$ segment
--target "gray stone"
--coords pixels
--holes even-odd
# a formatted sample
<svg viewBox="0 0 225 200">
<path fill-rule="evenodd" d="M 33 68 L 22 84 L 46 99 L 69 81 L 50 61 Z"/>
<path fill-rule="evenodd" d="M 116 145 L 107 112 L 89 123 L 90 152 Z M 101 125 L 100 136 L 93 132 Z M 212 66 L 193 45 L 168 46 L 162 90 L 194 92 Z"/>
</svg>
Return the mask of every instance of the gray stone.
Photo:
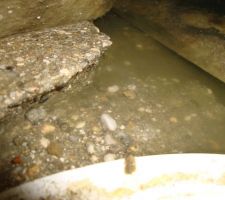
<svg viewBox="0 0 225 200">
<path fill-rule="evenodd" d="M 47 117 L 47 113 L 46 112 L 43 108 L 39 107 L 41 108 L 37 108 L 29 110 L 25 115 L 26 118 L 33 123 L 37 123 L 42 121 Z"/>
<path fill-rule="evenodd" d="M 101 117 L 101 121 L 104 128 L 109 130 L 111 131 L 115 131 L 117 128 L 117 124 L 115 120 L 108 114 L 102 114 Z"/>
</svg>

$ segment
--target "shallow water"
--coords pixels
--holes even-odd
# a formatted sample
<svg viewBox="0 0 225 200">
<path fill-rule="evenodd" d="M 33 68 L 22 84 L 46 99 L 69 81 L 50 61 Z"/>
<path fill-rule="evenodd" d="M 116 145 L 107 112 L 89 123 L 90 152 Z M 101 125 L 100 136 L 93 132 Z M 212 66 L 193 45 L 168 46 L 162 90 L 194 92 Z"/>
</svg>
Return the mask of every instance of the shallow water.
<svg viewBox="0 0 225 200">
<path fill-rule="evenodd" d="M 212 77 L 195 66 L 181 58 L 138 30 L 130 26 L 125 21 L 110 13 L 108 16 L 96 22 L 100 29 L 108 34 L 112 37 L 113 45 L 98 65 L 92 84 L 84 88 L 79 92 L 71 90 L 67 93 L 63 95 L 59 95 L 45 104 L 46 109 L 61 118 L 63 117 L 66 121 L 75 114 L 81 115 L 82 120 L 86 121 L 86 128 L 92 124 L 98 124 L 102 113 L 109 112 L 117 122 L 119 126 L 124 125 L 125 129 L 124 131 L 132 137 L 135 142 L 139 144 L 140 150 L 139 154 L 151 154 L 181 152 L 225 152 L 225 85 Z M 119 88 L 119 91 L 112 94 L 107 92 L 107 88 L 116 84 Z"/>
<path fill-rule="evenodd" d="M 57 93 L 41 105 L 47 113 L 46 120 L 37 124 L 32 124 L 21 115 L 3 127 L 0 137 L 1 151 L 0 174 L 6 174 L 5 163 L 16 155 L 22 155 L 24 168 L 13 167 L 13 173 L 23 173 L 31 179 L 66 169 L 83 166 L 92 163 L 121 158 L 126 154 L 127 146 L 133 146 L 133 155 L 140 155 L 193 152 L 225 153 L 225 85 L 200 69 L 177 55 L 115 15 L 111 13 L 96 22 L 97 26 L 104 32 L 111 36 L 113 44 L 103 57 L 93 73 L 92 77 L 88 80 L 86 85 L 78 87 L 71 86 L 69 90 Z M 103 129 L 99 118 L 103 113 L 107 113 L 116 120 L 118 127 L 116 131 L 111 132 Z M 59 156 L 53 156 L 46 150 L 47 142 L 58 141 L 64 150 Z M 34 163 L 40 167 L 36 176 L 26 175 L 26 170 Z M 52 129 L 45 129 L 51 125 Z M 19 182 L 24 181 L 22 178 Z"/>
</svg>

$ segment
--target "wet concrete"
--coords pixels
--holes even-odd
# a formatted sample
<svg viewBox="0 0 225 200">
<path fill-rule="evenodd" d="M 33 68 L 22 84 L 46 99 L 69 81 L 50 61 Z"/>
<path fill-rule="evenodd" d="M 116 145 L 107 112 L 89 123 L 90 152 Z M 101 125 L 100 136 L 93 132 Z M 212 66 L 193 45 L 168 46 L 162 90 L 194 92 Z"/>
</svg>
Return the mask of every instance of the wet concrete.
<svg viewBox="0 0 225 200">
<path fill-rule="evenodd" d="M 188 152 L 217 153 L 225 153 L 225 85 L 221 82 L 175 54 L 116 15 L 112 13 L 106 17 L 96 22 L 100 29 L 111 36 L 113 44 L 102 59 L 85 86 L 76 87 L 72 84 L 67 90 L 58 92 L 40 105 L 37 105 L 25 113 L 1 125 L 0 144 L 0 164 L 1 190 L 14 185 L 64 170 L 126 157 L 130 156 Z"/>
<path fill-rule="evenodd" d="M 154 0 L 150 1 L 146 0 L 124 0 L 122 1 L 118 1 L 115 10 L 118 15 L 126 20 L 147 34 L 149 34 L 154 38 L 183 57 L 222 81 L 225 82 L 225 64 L 224 60 L 225 56 L 225 5 L 223 1 L 211 1 L 213 0 L 203 1 L 199 0 L 195 1 L 191 0 L 187 1 L 173 0 Z"/>
<path fill-rule="evenodd" d="M 109 37 L 104 34 L 99 32 L 98 28 L 94 26 L 91 22 L 84 21 L 77 24 L 54 28 L 33 32 L 11 36 L 0 40 L 0 120 L 5 117 L 10 113 L 17 111 L 23 103 L 33 101 L 42 101 L 44 96 L 51 91 L 60 89 L 66 85 L 68 81 L 72 79 L 76 74 L 86 70 L 89 67 L 96 65 L 101 55 L 111 44 Z"/>
</svg>

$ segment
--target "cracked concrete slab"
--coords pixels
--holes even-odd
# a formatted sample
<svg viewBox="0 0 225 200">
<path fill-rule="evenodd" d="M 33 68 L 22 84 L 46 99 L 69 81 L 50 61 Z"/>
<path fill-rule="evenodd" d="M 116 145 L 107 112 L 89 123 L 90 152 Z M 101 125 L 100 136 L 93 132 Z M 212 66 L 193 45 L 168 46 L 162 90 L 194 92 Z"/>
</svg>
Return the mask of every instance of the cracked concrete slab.
<svg viewBox="0 0 225 200">
<path fill-rule="evenodd" d="M 91 66 L 97 63 L 101 55 L 111 44 L 110 38 L 104 34 L 99 32 L 98 28 L 91 22 L 84 21 L 76 24 L 54 28 L 33 32 L 11 36 L 0 40 L 0 119 L 4 118 L 14 107 L 19 105 L 36 97 L 49 92 L 56 88 L 64 85 L 73 77 L 78 73 Z"/>
</svg>

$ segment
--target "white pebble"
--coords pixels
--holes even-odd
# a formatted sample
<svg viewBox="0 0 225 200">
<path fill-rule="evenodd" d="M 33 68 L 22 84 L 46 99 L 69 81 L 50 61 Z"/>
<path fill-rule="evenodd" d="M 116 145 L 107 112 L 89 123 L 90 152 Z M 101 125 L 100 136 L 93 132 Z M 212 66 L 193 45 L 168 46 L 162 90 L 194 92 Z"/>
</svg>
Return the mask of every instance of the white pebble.
<svg viewBox="0 0 225 200">
<path fill-rule="evenodd" d="M 98 161 L 99 159 L 97 156 L 93 155 L 91 157 L 91 162 L 94 163 Z"/>
<path fill-rule="evenodd" d="M 24 59 L 22 57 L 18 57 L 14 60 L 16 60 L 16 62 L 24 62 Z"/>
<path fill-rule="evenodd" d="M 76 125 L 76 128 L 79 129 L 83 128 L 86 124 L 83 120 L 82 122 L 78 122 Z"/>
<path fill-rule="evenodd" d="M 130 90 L 136 90 L 136 85 L 132 84 L 130 84 L 130 86 L 129 84 L 127 88 Z"/>
<path fill-rule="evenodd" d="M 211 95 L 212 93 L 213 95 L 213 91 L 209 88 L 207 88 L 207 93 Z"/>
<path fill-rule="evenodd" d="M 40 139 L 40 144 L 45 148 L 47 148 L 50 143 L 50 142 L 47 138 L 43 137 Z"/>
<path fill-rule="evenodd" d="M 120 128 L 122 130 L 124 130 L 126 127 L 123 125 L 121 125 Z"/>
<path fill-rule="evenodd" d="M 115 93 L 119 91 L 119 86 L 115 85 L 111 86 L 110 85 L 107 89 L 107 91 L 111 93 Z"/>
<path fill-rule="evenodd" d="M 109 130 L 111 131 L 115 131 L 117 128 L 117 124 L 115 120 L 108 114 L 102 114 L 101 117 L 101 121 L 104 128 Z"/>
<path fill-rule="evenodd" d="M 116 158 L 115 154 L 109 154 L 111 153 L 107 154 L 104 156 L 104 161 L 106 162 L 115 160 L 115 156 Z"/>
<path fill-rule="evenodd" d="M 88 154 L 89 153 L 91 154 L 95 153 L 95 148 L 93 144 L 89 144 L 87 147 Z"/>
</svg>

